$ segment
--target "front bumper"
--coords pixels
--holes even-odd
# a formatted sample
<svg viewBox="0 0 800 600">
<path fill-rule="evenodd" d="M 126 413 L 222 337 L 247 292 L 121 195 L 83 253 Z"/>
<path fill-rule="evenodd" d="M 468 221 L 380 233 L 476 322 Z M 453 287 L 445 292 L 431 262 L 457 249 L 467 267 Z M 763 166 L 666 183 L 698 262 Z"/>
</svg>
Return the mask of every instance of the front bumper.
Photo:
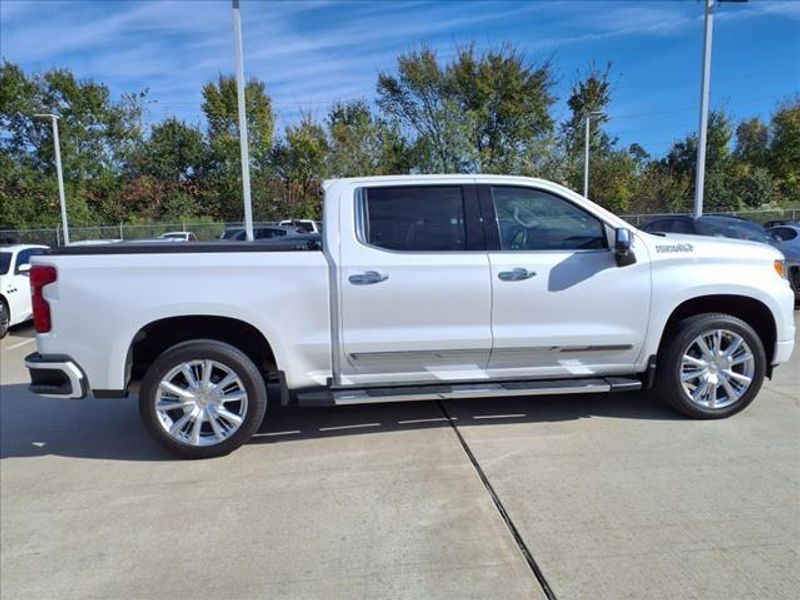
<svg viewBox="0 0 800 600">
<path fill-rule="evenodd" d="M 31 379 L 30 392 L 47 397 L 78 399 L 84 398 L 88 392 L 88 381 L 82 370 L 68 355 L 42 355 L 38 353 L 33 353 L 25 358 L 25 365 L 29 372 Z"/>
</svg>

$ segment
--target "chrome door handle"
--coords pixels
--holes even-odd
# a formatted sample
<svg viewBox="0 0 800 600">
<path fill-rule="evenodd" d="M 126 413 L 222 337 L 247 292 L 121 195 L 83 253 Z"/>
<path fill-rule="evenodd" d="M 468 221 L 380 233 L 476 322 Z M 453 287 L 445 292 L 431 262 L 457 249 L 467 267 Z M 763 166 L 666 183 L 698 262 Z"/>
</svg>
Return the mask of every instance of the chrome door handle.
<svg viewBox="0 0 800 600">
<path fill-rule="evenodd" d="M 524 268 L 515 268 L 510 271 L 505 271 L 498 273 L 498 278 L 503 281 L 519 281 L 528 279 L 536 275 L 536 271 L 529 271 Z"/>
<path fill-rule="evenodd" d="M 379 283 L 387 280 L 390 276 L 374 271 L 367 271 L 363 273 L 351 275 L 348 279 L 351 284 L 356 285 L 367 285 Z"/>
</svg>

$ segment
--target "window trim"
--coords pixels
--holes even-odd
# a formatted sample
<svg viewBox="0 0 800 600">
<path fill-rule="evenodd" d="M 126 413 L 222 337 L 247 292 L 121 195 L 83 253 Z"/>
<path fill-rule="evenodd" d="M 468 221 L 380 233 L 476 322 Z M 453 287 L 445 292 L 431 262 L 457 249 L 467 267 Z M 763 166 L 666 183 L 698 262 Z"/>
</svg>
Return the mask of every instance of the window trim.
<svg viewBox="0 0 800 600">
<path fill-rule="evenodd" d="M 611 253 L 613 249 L 610 239 L 617 226 L 610 224 L 604 219 L 573 201 L 555 192 L 538 187 L 515 184 L 481 184 L 477 186 L 481 204 L 482 218 L 487 244 L 487 252 L 498 253 L 511 253 L 515 254 L 530 253 Z M 570 249 L 527 249 L 521 250 L 503 249 L 500 237 L 500 226 L 494 204 L 492 192 L 493 187 L 515 188 L 543 193 L 552 196 L 570 204 L 582 212 L 590 216 L 599 222 L 603 229 L 604 248 Z"/>
<path fill-rule="evenodd" d="M 404 255 L 462 255 L 488 252 L 475 184 L 465 183 L 436 183 L 434 184 L 422 184 L 404 185 L 390 184 L 359 187 L 355 189 L 354 198 L 354 227 L 357 243 L 364 247 L 389 254 Z M 368 232 L 369 218 L 367 197 L 369 189 L 397 189 L 399 188 L 417 189 L 444 188 L 461 188 L 464 211 L 464 229 L 466 237 L 465 243 L 467 247 L 463 250 L 400 250 L 384 248 L 368 242 Z"/>
</svg>

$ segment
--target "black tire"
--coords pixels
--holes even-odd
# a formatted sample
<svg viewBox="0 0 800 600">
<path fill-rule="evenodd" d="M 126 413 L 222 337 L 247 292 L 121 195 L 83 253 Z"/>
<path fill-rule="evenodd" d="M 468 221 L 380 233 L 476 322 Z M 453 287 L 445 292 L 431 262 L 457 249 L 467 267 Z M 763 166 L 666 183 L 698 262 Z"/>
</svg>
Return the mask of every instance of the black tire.
<svg viewBox="0 0 800 600">
<path fill-rule="evenodd" d="M 750 325 L 738 318 L 722 313 L 706 313 L 686 318 L 680 322 L 667 338 L 663 341 L 657 357 L 657 368 L 654 389 L 656 395 L 673 407 L 677 411 L 692 418 L 703 419 L 716 419 L 728 417 L 741 411 L 751 403 L 760 390 L 766 371 L 767 363 L 766 356 L 762 341 Z M 730 405 L 720 408 L 709 408 L 692 401 L 684 389 L 681 381 L 682 359 L 693 340 L 705 332 L 718 329 L 726 330 L 739 335 L 749 346 L 753 356 L 753 373 L 749 387 L 740 398 Z"/>
<path fill-rule="evenodd" d="M 3 339 L 7 334 L 9 330 L 10 326 L 10 311 L 8 306 L 6 302 L 3 298 L 0 298 L 0 339 Z"/>
<path fill-rule="evenodd" d="M 240 350 L 228 344 L 214 340 L 194 340 L 181 343 L 162 353 L 148 369 L 142 382 L 139 395 L 139 412 L 144 425 L 150 434 L 171 453 L 181 458 L 190 459 L 210 458 L 226 455 L 246 443 L 257 430 L 264 420 L 267 403 L 267 393 L 264 379 L 255 364 Z M 247 396 L 247 407 L 241 424 L 235 432 L 221 442 L 210 445 L 200 446 L 184 443 L 174 438 L 163 427 L 156 410 L 157 396 L 162 379 L 173 369 L 182 363 L 194 360 L 212 360 L 222 364 L 236 373 L 243 385 Z"/>
</svg>

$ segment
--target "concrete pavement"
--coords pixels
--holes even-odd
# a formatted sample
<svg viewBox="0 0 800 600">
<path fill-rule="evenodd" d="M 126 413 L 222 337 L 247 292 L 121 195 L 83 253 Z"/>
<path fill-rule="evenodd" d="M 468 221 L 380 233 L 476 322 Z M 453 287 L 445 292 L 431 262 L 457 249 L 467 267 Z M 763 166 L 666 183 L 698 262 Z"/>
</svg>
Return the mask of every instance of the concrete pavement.
<svg viewBox="0 0 800 600">
<path fill-rule="evenodd" d="M 28 395 L 22 357 L 34 349 L 25 328 L 0 341 L 1 524 L 3 598 L 400 597 L 542 598 L 545 594 L 442 411 L 450 415 L 520 537 L 557 598 L 794 598 L 799 596 L 800 482 L 800 353 L 769 382 L 751 407 L 732 419 L 711 422 L 687 421 L 640 394 L 467 401 L 274 411 L 254 441 L 226 458 L 196 462 L 173 461 L 152 443 L 140 426 L 134 400 L 49 400 Z"/>
</svg>

